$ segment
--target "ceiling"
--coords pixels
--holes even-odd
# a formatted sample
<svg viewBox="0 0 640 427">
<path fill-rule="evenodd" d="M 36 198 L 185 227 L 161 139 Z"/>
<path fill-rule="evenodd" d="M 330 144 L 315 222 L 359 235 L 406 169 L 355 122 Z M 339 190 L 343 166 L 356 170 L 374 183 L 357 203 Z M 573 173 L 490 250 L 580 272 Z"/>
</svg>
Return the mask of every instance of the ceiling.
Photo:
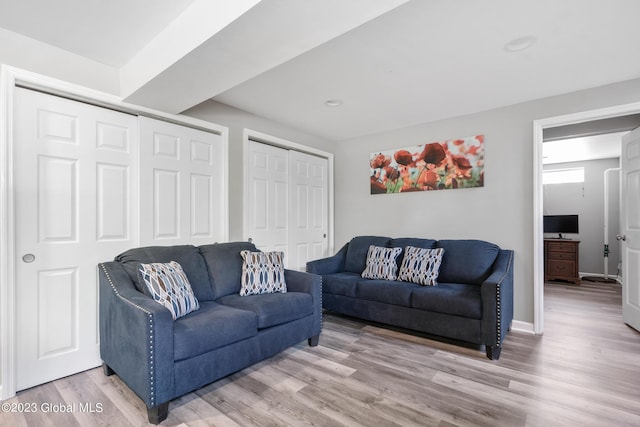
<svg viewBox="0 0 640 427">
<path fill-rule="evenodd" d="M 344 140 L 640 77 L 640 24 L 640 2 L 636 0 L 484 0 L 269 0 L 61 0 L 54 2 L 43 0 L 0 1 L 0 27 L 44 42 L 119 69 L 123 100 L 176 114 L 211 99 L 331 140 Z M 530 36 L 533 45 L 523 50 L 509 52 L 508 42 Z M 339 106 L 328 107 L 325 100 L 339 100 Z"/>
<path fill-rule="evenodd" d="M 111 0 L 107 1 L 93 0 L 57 0 L 53 1 L 41 0 L 0 0 L 0 27 L 52 45 L 77 54 L 117 68 L 121 67 L 192 3 L 194 0 Z"/>
<path fill-rule="evenodd" d="M 629 132 L 617 132 L 590 136 L 547 141 L 543 142 L 543 164 L 551 164 L 592 160 L 615 158 L 619 158 L 621 154 L 621 136 Z"/>
</svg>

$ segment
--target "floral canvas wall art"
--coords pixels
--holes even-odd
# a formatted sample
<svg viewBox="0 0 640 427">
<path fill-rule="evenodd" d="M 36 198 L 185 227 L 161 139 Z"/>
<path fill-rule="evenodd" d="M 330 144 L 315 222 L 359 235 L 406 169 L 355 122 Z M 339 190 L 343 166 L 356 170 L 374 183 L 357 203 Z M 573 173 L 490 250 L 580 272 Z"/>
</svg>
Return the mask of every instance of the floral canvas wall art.
<svg viewBox="0 0 640 427">
<path fill-rule="evenodd" d="M 370 170 L 371 194 L 377 194 L 482 187 L 484 179 L 484 135 L 475 136 L 430 143 L 405 148 L 374 153 L 370 154 Z"/>
</svg>

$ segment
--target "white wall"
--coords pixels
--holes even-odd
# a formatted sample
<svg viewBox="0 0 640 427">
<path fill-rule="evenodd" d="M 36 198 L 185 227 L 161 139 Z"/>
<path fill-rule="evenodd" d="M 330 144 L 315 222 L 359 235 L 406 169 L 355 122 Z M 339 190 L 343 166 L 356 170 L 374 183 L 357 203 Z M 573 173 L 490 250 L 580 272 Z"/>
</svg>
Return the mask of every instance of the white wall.
<svg viewBox="0 0 640 427">
<path fill-rule="evenodd" d="M 533 139 L 532 124 L 534 120 L 640 101 L 640 79 L 630 81 L 460 117 L 340 142 L 335 148 L 336 224 L 336 249 L 354 236 L 364 234 L 442 238 L 473 238 L 491 241 L 503 247 L 515 250 L 515 320 L 532 323 L 534 319 L 533 248 Z M 484 187 L 480 188 L 386 195 L 370 195 L 369 180 L 369 154 L 373 152 L 477 134 L 485 134 L 485 171 Z"/>
<path fill-rule="evenodd" d="M 119 95 L 120 89 L 119 73 L 117 69 L 97 62 L 7 30 L 0 28 L 0 64 L 4 64 L 41 74 L 108 93 Z"/>
<path fill-rule="evenodd" d="M 312 135 L 246 112 L 214 101 L 208 101 L 184 112 L 183 114 L 218 124 L 229 128 L 229 235 L 231 241 L 243 239 L 243 207 L 244 171 L 243 132 L 246 128 L 272 136 L 332 153 L 335 147 L 334 143 L 325 139 Z"/>
<path fill-rule="evenodd" d="M 619 167 L 619 159 L 603 159 L 595 160 L 545 165 L 544 170 L 562 169 L 583 167 L 585 174 L 585 179 L 583 183 L 550 184 L 544 186 L 543 198 L 544 214 L 556 215 L 571 214 L 579 214 L 579 234 L 566 236 L 571 239 L 580 240 L 579 251 L 579 271 L 587 275 L 604 273 L 604 259 L 603 255 L 604 233 L 604 173 L 606 169 Z M 614 238 L 619 231 L 619 176 L 616 171 L 610 177 L 609 186 L 610 190 L 609 249 L 608 268 L 609 274 L 616 275 L 617 267 L 620 257 L 619 242 Z M 557 237 L 557 234 L 553 236 L 544 234 L 550 237 Z"/>
</svg>

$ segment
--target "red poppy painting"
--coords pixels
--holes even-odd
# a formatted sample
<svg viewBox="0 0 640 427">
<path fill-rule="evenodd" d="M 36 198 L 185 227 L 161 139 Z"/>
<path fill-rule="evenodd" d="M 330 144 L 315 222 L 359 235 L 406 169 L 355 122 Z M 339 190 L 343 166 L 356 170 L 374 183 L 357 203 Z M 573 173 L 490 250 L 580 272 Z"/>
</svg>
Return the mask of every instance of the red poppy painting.
<svg viewBox="0 0 640 427">
<path fill-rule="evenodd" d="M 405 148 L 374 153 L 370 154 L 370 172 L 371 194 L 377 194 L 482 187 L 484 179 L 484 135 L 477 135 L 469 137 L 429 143 Z"/>
</svg>

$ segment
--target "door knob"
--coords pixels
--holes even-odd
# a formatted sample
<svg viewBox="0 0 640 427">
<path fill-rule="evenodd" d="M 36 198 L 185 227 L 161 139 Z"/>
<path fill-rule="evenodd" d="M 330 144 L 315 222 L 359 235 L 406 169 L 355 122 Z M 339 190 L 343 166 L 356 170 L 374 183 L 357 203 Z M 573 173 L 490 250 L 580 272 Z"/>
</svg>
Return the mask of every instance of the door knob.
<svg viewBox="0 0 640 427">
<path fill-rule="evenodd" d="M 626 241 L 626 235 L 622 235 L 618 234 L 617 233 L 616 238 L 619 241 Z"/>
<path fill-rule="evenodd" d="M 24 255 L 23 254 L 22 261 L 26 263 L 31 263 L 35 261 L 35 255 L 29 253 Z"/>
</svg>

